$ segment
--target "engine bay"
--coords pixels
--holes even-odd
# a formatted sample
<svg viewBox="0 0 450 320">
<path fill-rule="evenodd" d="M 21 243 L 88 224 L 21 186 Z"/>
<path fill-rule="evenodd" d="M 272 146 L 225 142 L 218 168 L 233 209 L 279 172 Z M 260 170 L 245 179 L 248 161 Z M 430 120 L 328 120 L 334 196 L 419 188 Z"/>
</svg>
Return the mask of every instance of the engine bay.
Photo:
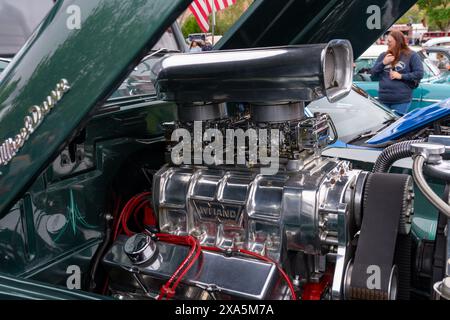
<svg viewBox="0 0 450 320">
<path fill-rule="evenodd" d="M 145 305 L 169 306 L 156 300 L 172 300 L 183 307 L 171 315 L 186 315 L 183 300 L 216 300 L 241 300 L 236 303 L 219 302 L 221 307 L 258 316 L 268 300 L 450 300 L 450 145 L 448 116 L 450 104 L 446 94 L 429 95 L 428 86 L 441 85 L 422 82 L 414 93 L 411 108 L 438 101 L 434 106 L 416 108 L 401 118 L 375 98 L 379 89 L 366 92 L 353 83 L 354 61 L 414 4 L 414 0 L 367 4 L 355 1 L 251 1 L 240 18 L 216 44 L 212 27 L 212 46 L 194 47 L 198 34 L 188 35 L 178 24 L 193 26 L 185 9 L 195 7 L 194 1 L 54 0 L 52 8 L 0 75 L 0 200 L 0 299 L 89 300 L 144 300 Z M 370 21 L 380 14 L 380 26 L 369 27 Z M 190 54 L 185 42 L 193 43 Z"/>
</svg>

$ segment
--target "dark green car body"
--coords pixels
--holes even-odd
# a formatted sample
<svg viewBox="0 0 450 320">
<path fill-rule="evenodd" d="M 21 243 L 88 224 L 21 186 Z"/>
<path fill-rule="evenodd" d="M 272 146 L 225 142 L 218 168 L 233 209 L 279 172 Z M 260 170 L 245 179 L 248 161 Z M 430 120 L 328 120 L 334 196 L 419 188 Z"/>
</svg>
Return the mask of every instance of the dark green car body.
<svg viewBox="0 0 450 320">
<path fill-rule="evenodd" d="M 74 295 L 61 288 L 68 287 L 71 266 L 79 266 L 82 275 L 81 288 L 87 290 L 89 271 L 97 251 L 104 241 L 108 214 L 114 212 L 107 199 L 112 184 L 121 183 L 126 168 L 133 168 L 136 162 L 144 163 L 152 169 L 164 162 L 163 133 L 161 123 L 175 119 L 175 105 L 157 100 L 154 94 L 135 94 L 120 96 L 107 100 L 119 87 L 127 76 L 191 2 L 186 0 L 64 0 L 57 3 L 15 58 L 8 70 L 0 77 L 0 132 L 1 142 L 20 134 L 32 106 L 41 105 L 64 78 L 70 87 L 34 130 L 8 163 L 0 166 L 0 274 L 8 274 L 0 280 L 0 297 L 33 298 L 33 292 L 37 292 L 35 298 L 60 299 L 98 298 L 81 292 Z M 367 17 L 367 4 L 360 1 L 288 1 L 256 0 L 240 20 L 218 44 L 217 49 L 325 42 L 335 38 L 349 38 L 357 56 L 411 6 L 416 1 L 373 1 L 390 19 L 384 19 L 380 30 L 364 30 L 366 19 L 352 19 L 357 16 Z M 71 29 L 67 27 L 68 7 L 76 5 L 81 9 L 81 29 Z M 127 178 L 130 194 L 134 193 L 133 186 L 138 177 L 129 174 Z M 32 281 L 38 281 L 58 287 L 53 290 L 51 286 L 39 287 Z"/>
</svg>

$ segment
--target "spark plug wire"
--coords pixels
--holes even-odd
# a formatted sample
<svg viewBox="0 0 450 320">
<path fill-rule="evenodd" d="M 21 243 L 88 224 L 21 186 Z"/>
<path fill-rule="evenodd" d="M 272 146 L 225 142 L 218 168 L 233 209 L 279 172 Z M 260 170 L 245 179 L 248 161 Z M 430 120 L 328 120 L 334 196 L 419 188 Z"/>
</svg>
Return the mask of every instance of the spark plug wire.
<svg viewBox="0 0 450 320">
<path fill-rule="evenodd" d="M 140 204 L 149 202 L 148 198 L 152 194 L 149 192 L 144 192 L 132 197 L 125 205 L 120 213 L 119 217 L 116 220 L 114 231 L 114 235 L 113 240 L 116 240 L 117 236 L 122 230 L 129 236 L 133 234 L 127 226 L 127 222 L 132 212 L 139 207 Z"/>
<path fill-rule="evenodd" d="M 190 245 L 191 248 L 188 254 L 168 281 L 161 287 L 159 295 L 157 300 L 162 300 L 165 295 L 167 299 L 171 299 L 175 294 L 177 288 L 180 282 L 187 273 L 198 259 L 201 253 L 201 248 L 198 242 L 198 240 L 191 236 L 179 236 L 164 234 L 158 234 L 158 238 L 163 241 L 176 244 L 185 245 Z"/>
</svg>

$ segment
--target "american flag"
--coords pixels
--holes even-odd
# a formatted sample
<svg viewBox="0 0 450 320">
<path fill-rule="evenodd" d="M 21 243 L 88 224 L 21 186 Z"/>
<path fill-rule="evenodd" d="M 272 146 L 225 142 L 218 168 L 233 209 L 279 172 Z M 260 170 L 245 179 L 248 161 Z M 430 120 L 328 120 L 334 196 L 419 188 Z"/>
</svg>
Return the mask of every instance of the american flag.
<svg viewBox="0 0 450 320">
<path fill-rule="evenodd" d="M 236 3 L 236 0 L 194 0 L 189 7 L 190 11 L 192 12 L 196 19 L 200 27 L 203 32 L 207 32 L 209 29 L 209 21 L 208 17 L 212 10 L 212 3 L 214 4 L 215 12 L 226 8 Z"/>
</svg>

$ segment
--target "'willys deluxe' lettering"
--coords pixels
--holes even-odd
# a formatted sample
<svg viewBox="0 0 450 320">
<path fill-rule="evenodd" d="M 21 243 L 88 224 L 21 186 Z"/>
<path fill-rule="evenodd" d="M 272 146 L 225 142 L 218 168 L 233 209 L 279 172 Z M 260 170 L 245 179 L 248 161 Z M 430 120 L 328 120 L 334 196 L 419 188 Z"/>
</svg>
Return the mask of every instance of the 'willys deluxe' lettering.
<svg viewBox="0 0 450 320">
<path fill-rule="evenodd" d="M 62 79 L 46 99 L 40 106 L 32 106 L 29 110 L 29 115 L 25 116 L 24 121 L 24 126 L 20 129 L 18 134 L 13 138 L 7 138 L 0 146 L 0 165 L 7 165 L 14 157 L 31 135 L 42 122 L 44 118 L 61 99 L 64 94 L 70 89 L 70 85 L 66 79 Z"/>
</svg>

